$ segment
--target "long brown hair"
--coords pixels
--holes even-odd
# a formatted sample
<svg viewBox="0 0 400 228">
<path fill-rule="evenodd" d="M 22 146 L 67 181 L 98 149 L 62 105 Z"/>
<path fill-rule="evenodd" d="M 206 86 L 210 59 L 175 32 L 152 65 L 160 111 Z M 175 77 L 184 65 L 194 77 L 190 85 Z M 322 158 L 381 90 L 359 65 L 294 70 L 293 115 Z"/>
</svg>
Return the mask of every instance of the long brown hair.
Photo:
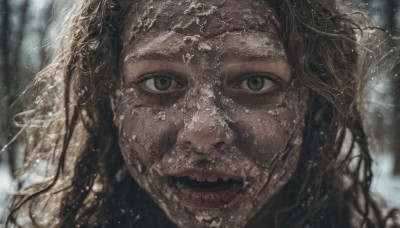
<svg viewBox="0 0 400 228">
<path fill-rule="evenodd" d="M 136 1 L 128 0 L 86 0 L 76 4 L 70 15 L 58 56 L 35 78 L 35 87 L 40 89 L 35 103 L 23 115 L 23 131 L 27 141 L 24 170 L 27 174 L 36 166 L 38 159 L 46 164 L 47 178 L 40 182 L 23 188 L 15 195 L 7 223 L 18 226 L 22 213 L 29 213 L 29 223 L 38 226 L 70 227 L 75 226 L 141 226 L 146 227 L 160 225 L 158 220 L 164 219 L 161 211 L 126 172 L 118 144 L 118 134 L 113 123 L 113 115 L 111 110 L 110 97 L 115 91 L 114 85 L 118 75 L 119 54 L 121 50 L 121 34 L 124 20 Z M 269 4 L 277 11 L 281 34 L 295 77 L 310 90 L 301 157 L 294 176 L 270 202 L 274 209 L 271 215 L 274 227 L 385 227 L 395 223 L 396 211 L 392 210 L 385 216 L 376 200 L 371 196 L 372 162 L 359 106 L 363 78 L 362 65 L 362 39 L 357 40 L 355 35 L 362 36 L 368 21 L 360 17 L 356 21 L 354 15 L 340 13 L 336 0 L 269 0 Z M 155 214 L 161 214 L 161 218 L 155 218 Z"/>
</svg>

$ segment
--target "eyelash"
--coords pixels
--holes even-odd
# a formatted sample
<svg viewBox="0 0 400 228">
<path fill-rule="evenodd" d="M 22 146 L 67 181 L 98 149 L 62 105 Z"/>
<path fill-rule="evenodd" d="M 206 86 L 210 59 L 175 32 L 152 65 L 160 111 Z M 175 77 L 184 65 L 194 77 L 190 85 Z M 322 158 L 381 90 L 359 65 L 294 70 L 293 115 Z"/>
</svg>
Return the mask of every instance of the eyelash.
<svg viewBox="0 0 400 228">
<path fill-rule="evenodd" d="M 139 84 L 145 82 L 147 80 L 154 78 L 158 76 L 167 76 L 174 79 L 176 78 L 174 77 L 169 73 L 161 72 L 155 72 L 153 73 L 147 73 L 140 77 L 135 81 L 134 82 L 135 84 Z"/>
<path fill-rule="evenodd" d="M 265 73 L 250 73 L 252 74 L 247 74 L 241 77 L 240 78 L 235 86 L 234 85 L 235 89 L 239 89 L 240 87 L 240 83 L 252 77 L 258 76 L 269 79 L 270 80 L 278 86 L 274 86 L 274 87 L 278 87 L 283 84 L 282 80 L 271 74 Z M 175 80 L 175 76 L 174 78 L 170 73 L 159 72 L 155 73 L 149 73 L 144 75 L 134 82 L 134 84 L 138 85 L 145 82 L 145 81 L 161 75 L 170 77 Z M 272 94 L 270 94 L 270 93 L 277 89 L 275 88 L 274 88 L 270 90 L 272 91 L 262 92 L 259 93 L 255 92 L 251 93 L 251 96 L 256 99 L 264 99 Z M 138 91 L 140 95 L 142 95 L 153 98 L 158 98 L 160 97 L 160 93 L 153 93 L 141 88 L 141 86 L 138 86 Z"/>
<path fill-rule="evenodd" d="M 257 73 L 253 73 L 247 74 L 241 77 L 240 78 L 237 83 L 236 85 L 235 83 L 235 88 L 238 89 L 240 88 L 240 84 L 244 81 L 250 79 L 250 78 L 258 76 L 262 78 L 266 78 L 266 79 L 270 80 L 278 86 L 282 85 L 283 84 L 282 80 L 275 76 L 271 74 L 267 73 L 255 72 Z M 260 93 L 253 93 L 256 94 L 262 94 Z M 268 93 L 267 91 L 266 93 Z"/>
<path fill-rule="evenodd" d="M 140 95 L 143 95 L 149 97 L 155 97 L 153 98 L 159 97 L 159 94 L 149 92 L 141 88 L 139 88 L 138 91 Z"/>
<path fill-rule="evenodd" d="M 178 81 L 176 78 L 169 73 L 161 72 L 156 72 L 152 73 L 149 73 L 145 74 L 132 83 L 139 85 L 145 82 L 150 79 L 155 78 L 159 76 L 167 76 L 176 81 Z M 153 97 L 155 98 L 160 97 L 160 94 L 162 93 L 153 93 L 144 89 L 141 88 L 141 86 L 138 86 L 138 91 L 140 95 L 144 95 L 149 97 Z"/>
<path fill-rule="evenodd" d="M 256 93 L 252 94 L 252 98 L 253 97 L 255 98 L 253 99 L 262 100 L 270 96 L 271 96 L 270 92 L 265 92 L 267 93 Z M 271 92 L 275 90 L 275 89 L 271 91 Z"/>
</svg>

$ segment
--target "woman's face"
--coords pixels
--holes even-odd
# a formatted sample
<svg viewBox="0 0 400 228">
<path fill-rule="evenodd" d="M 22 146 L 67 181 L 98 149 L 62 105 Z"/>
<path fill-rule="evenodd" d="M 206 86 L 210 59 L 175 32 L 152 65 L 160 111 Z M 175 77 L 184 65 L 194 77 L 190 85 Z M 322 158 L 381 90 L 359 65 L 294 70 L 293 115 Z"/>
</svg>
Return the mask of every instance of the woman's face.
<svg viewBox="0 0 400 228">
<path fill-rule="evenodd" d="M 293 80 L 291 71 L 283 45 L 278 35 L 279 26 L 274 17 L 274 13 L 265 1 L 219 0 L 177 0 L 173 1 L 157 0 L 140 0 L 134 7 L 124 27 L 120 69 L 121 78 L 113 103 L 115 122 L 119 130 L 119 143 L 129 172 L 140 185 L 177 225 L 184 227 L 233 227 L 244 226 L 271 198 L 289 179 L 294 171 L 299 158 L 307 93 L 305 89 Z"/>
</svg>

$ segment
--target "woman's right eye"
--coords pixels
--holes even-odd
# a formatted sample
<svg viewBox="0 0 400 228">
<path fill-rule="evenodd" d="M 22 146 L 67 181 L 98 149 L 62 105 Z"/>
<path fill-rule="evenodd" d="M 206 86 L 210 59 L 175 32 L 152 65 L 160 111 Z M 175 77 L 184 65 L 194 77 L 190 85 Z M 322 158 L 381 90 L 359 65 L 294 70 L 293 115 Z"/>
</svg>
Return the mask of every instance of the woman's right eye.
<svg viewBox="0 0 400 228">
<path fill-rule="evenodd" d="M 167 74 L 151 74 L 149 75 L 145 75 L 143 79 L 139 81 L 141 82 L 140 83 L 144 85 L 144 89 L 148 91 L 149 92 L 156 93 L 160 93 L 167 92 L 176 88 L 178 85 L 177 81 L 171 76 Z"/>
<path fill-rule="evenodd" d="M 272 81 L 272 80 L 261 74 L 260 75 L 256 74 L 244 80 L 240 83 L 240 88 L 246 90 L 253 92 L 266 92 L 270 90 L 276 86 L 276 83 Z"/>
</svg>

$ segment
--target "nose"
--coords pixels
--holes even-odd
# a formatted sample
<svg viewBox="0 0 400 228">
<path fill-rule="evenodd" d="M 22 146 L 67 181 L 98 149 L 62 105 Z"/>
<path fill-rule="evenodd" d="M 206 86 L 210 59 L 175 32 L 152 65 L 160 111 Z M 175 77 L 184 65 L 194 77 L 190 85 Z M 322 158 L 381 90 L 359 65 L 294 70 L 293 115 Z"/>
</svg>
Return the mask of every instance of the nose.
<svg viewBox="0 0 400 228">
<path fill-rule="evenodd" d="M 205 112 L 201 112 L 194 115 L 190 122 L 186 124 L 179 134 L 178 139 L 178 143 L 189 145 L 195 148 L 197 152 L 204 153 L 209 153 L 215 149 L 218 148 L 231 145 L 233 141 L 233 132 L 223 120 L 215 116 L 210 113 Z"/>
<path fill-rule="evenodd" d="M 228 125 L 224 117 L 215 105 L 213 99 L 207 98 L 200 98 L 197 107 L 199 108 L 187 116 L 183 129 L 178 133 L 178 143 L 188 145 L 194 148 L 197 153 L 207 154 L 219 148 L 223 148 L 232 145 L 234 137 L 233 131 Z"/>
</svg>

